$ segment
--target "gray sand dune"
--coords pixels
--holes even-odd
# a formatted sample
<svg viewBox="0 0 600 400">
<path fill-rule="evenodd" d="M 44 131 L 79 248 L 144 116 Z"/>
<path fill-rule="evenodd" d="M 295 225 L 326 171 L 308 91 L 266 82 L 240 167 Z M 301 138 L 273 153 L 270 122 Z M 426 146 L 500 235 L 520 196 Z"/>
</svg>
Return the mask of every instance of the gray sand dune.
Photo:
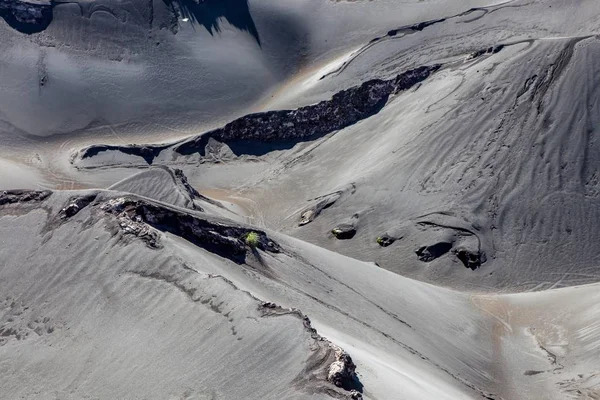
<svg viewBox="0 0 600 400">
<path fill-rule="evenodd" d="M 100 397 L 175 398 L 321 398 L 336 392 L 351 396 L 324 380 L 333 357 L 327 341 L 317 340 L 303 324 L 302 315 L 284 311 L 291 307 L 308 314 L 317 332 L 344 349 L 354 358 L 364 398 L 459 399 L 481 398 L 506 399 L 526 398 L 563 399 L 578 391 L 594 396 L 598 350 L 597 317 L 597 285 L 516 295 L 482 295 L 462 293 L 411 280 L 385 270 L 273 232 L 266 232 L 273 245 L 244 250 L 243 259 L 219 255 L 218 247 L 198 230 L 195 241 L 177 227 L 185 223 L 185 215 L 236 229 L 253 229 L 218 217 L 115 191 L 64 191 L 6 201 L 14 192 L 4 195 L 1 218 L 3 267 L 0 272 L 4 307 L 1 352 L 6 365 L 24 365 L 3 375 L 0 386 L 7 397 L 47 398 L 51 392 L 62 398 Z M 134 211 L 118 212 L 122 197 L 148 205 Z M 76 213 L 64 210 L 84 197 Z M 180 217 L 166 220 L 161 214 L 176 211 Z M 273 302 L 284 308 L 267 308 L 263 302 Z"/>
<path fill-rule="evenodd" d="M 37 2 L 0 1 L 0 251 L 0 397 L 10 399 L 438 399 L 551 400 L 600 398 L 599 232 L 600 4 L 595 0 L 344 1 L 330 0 L 189 0 Z"/>
<path fill-rule="evenodd" d="M 174 165 L 184 170 L 196 186 L 209 177 L 244 194 L 260 205 L 257 217 L 264 225 L 365 261 L 373 261 L 392 271 L 450 287 L 474 290 L 504 290 L 519 291 L 596 282 L 598 274 L 598 234 L 595 226 L 600 216 L 598 196 L 597 112 L 595 73 L 598 44 L 596 37 L 577 37 L 518 41 L 478 53 L 466 52 L 388 99 L 386 92 L 375 92 L 387 105 L 355 118 L 355 108 L 336 95 L 327 101 L 344 122 L 339 124 L 318 106 L 291 111 L 291 123 L 283 112 L 243 117 L 220 129 L 167 146 L 120 147 L 90 146 L 73 155 L 73 165 L 82 171 L 123 165 L 145 167 L 148 163 Z M 324 198 L 351 184 L 353 191 L 332 203 L 308 224 L 302 223 L 302 215 Z M 330 232 L 351 220 L 351 240 L 335 240 Z M 301 110 L 316 122 L 301 119 L 297 127 L 289 128 Z M 332 127 L 326 131 L 314 128 L 323 124 L 313 114 L 327 118 Z M 348 90 L 361 92 L 373 79 Z M 383 238 L 388 245 L 382 247 L 377 243 Z"/>
</svg>

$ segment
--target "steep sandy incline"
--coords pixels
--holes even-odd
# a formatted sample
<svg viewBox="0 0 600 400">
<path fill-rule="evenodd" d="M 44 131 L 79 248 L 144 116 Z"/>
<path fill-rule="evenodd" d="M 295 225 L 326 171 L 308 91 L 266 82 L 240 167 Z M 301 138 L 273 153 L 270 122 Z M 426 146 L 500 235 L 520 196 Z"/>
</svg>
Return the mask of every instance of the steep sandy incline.
<svg viewBox="0 0 600 400">
<path fill-rule="evenodd" d="M 449 399 L 563 399 L 567 396 L 597 396 L 598 338 L 597 285 L 514 295 L 482 295 L 456 292 L 405 278 L 371 264 L 354 260 L 292 238 L 130 194 L 108 191 L 3 193 L 0 223 L 3 240 L 0 282 L 3 286 L 2 343 L 0 350 L 7 365 L 13 366 L 2 381 L 3 392 L 29 397 L 55 391 L 61 395 L 112 397 L 135 393 L 141 398 L 165 398 L 184 395 L 223 398 L 315 398 L 353 395 L 325 381 L 336 358 L 335 349 L 305 325 L 301 312 L 307 314 L 318 333 L 348 352 L 357 367 L 358 379 L 346 388 L 362 391 L 364 398 Z M 259 235 L 254 250 L 243 243 L 246 233 L 253 231 Z"/>
<path fill-rule="evenodd" d="M 119 210 L 118 192 L 6 192 L 0 195 L 0 231 L 2 235 L 0 278 L 1 304 L 0 342 L 1 366 L 0 391 L 5 398 L 126 398 L 155 399 L 178 398 L 214 399 L 351 398 L 351 392 L 335 387 L 327 378 L 344 386 L 352 364 L 341 351 L 316 333 L 303 314 L 264 303 L 223 277 L 198 270 L 161 243 L 164 236 L 139 218 L 127 217 L 127 210 Z M 230 244 L 224 236 L 213 240 L 211 249 Z M 330 370 L 332 363 L 339 367 L 333 376 Z M 154 203 L 157 209 L 163 209 L 163 203 Z M 240 229 L 233 222 L 230 230 Z"/>
<path fill-rule="evenodd" d="M 191 182 L 199 186 L 212 182 L 223 187 L 242 185 L 235 190 L 254 201 L 257 219 L 267 226 L 364 261 L 373 261 L 391 271 L 450 287 L 466 289 L 520 291 L 595 282 L 598 277 L 598 234 L 595 225 L 600 217 L 597 172 L 600 168 L 596 143 L 599 108 L 595 76 L 582 73 L 597 69 L 598 39 L 583 37 L 516 42 L 475 54 L 469 53 L 441 66 L 434 65 L 408 70 L 389 80 L 372 80 L 334 95 L 331 99 L 301 109 L 248 115 L 206 134 L 170 145 L 109 146 L 97 145 L 80 150 L 71 160 L 81 170 L 123 165 L 175 164 L 191 172 Z"/>
<path fill-rule="evenodd" d="M 600 111 L 597 76 L 600 43 L 595 37 L 540 40 L 507 45 L 498 53 L 491 52 L 474 58 L 469 55 L 435 74 L 416 90 L 396 97 L 378 114 L 280 162 L 261 181 L 249 183 L 249 193 L 256 193 L 257 185 L 265 188 L 255 200 L 265 206 L 264 219 L 283 231 L 328 248 L 383 266 L 398 273 L 458 288 L 518 290 L 539 289 L 597 281 L 599 252 L 596 244 L 600 239 L 596 225 L 600 217 L 598 127 Z M 337 230 L 351 232 L 350 240 L 335 240 Z M 292 199 L 305 198 L 304 204 Z"/>
<path fill-rule="evenodd" d="M 256 109 L 258 100 L 269 97 L 275 89 L 301 69 L 319 64 L 333 55 L 366 40 L 375 33 L 383 33 L 399 22 L 410 24 L 418 22 L 428 14 L 456 13 L 473 6 L 487 5 L 491 1 L 471 0 L 458 4 L 452 1 L 434 2 L 336 2 L 329 0 L 292 0 L 285 3 L 273 0 L 209 0 L 198 2 L 187 0 L 138 0 L 127 2 L 110 0 L 55 2 L 43 5 L 44 20 L 39 33 L 21 32 L 0 18 L 0 59 L 3 65 L 0 75 L 0 130 L 10 140 L 16 135 L 46 136 L 71 133 L 77 138 L 85 133 L 122 143 L 119 137 L 177 137 L 197 131 L 198 127 L 222 122 L 249 109 Z M 0 4 L 0 17 L 7 15 L 27 3 L 19 0 L 3 0 Z"/>
<path fill-rule="evenodd" d="M 117 174 L 111 167 L 145 168 L 148 164 L 168 164 L 184 169 L 194 186 L 204 189 L 214 187 L 229 190 L 253 203 L 254 220 L 270 228 L 364 261 L 371 261 L 396 273 L 452 288 L 482 291 L 527 291 L 597 282 L 600 237 L 596 225 L 600 218 L 598 126 L 600 122 L 598 20 L 599 4 L 586 1 L 574 9 L 569 2 L 516 1 L 398 27 L 369 41 L 353 53 L 322 70 L 314 71 L 289 82 L 288 91 L 270 104 L 276 107 L 318 100 L 309 106 L 246 115 L 212 131 L 170 144 L 148 145 L 91 145 L 73 154 L 71 174 L 80 177 Z M 536 28 L 525 24 L 532 15 L 544 16 Z M 567 13 L 580 24 L 563 24 L 558 16 Z"/>
</svg>

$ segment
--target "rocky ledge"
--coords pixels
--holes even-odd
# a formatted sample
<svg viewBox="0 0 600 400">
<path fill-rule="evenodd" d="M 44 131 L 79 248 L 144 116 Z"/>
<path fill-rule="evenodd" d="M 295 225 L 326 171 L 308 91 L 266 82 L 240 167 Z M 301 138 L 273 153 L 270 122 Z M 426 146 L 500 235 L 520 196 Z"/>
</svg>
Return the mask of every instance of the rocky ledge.
<svg viewBox="0 0 600 400">
<path fill-rule="evenodd" d="M 384 107 L 390 96 L 406 90 L 423 81 L 440 68 L 440 65 L 418 67 L 404 72 L 389 80 L 375 79 L 337 93 L 331 99 L 293 110 L 281 110 L 250 114 L 235 120 L 222 127 L 170 146 L 160 145 L 120 146 L 94 145 L 81 150 L 72 160 L 91 158 L 104 151 L 119 151 L 125 154 L 142 157 L 147 164 L 152 164 L 155 158 L 164 150 L 171 148 L 177 154 L 185 156 L 197 154 L 203 157 L 213 150 L 218 151 L 223 144 L 227 145 L 236 156 L 245 154 L 262 155 L 279 148 L 288 148 L 301 141 L 313 140 L 333 132 L 347 127 L 376 114 Z"/>
<path fill-rule="evenodd" d="M 258 230 L 253 230 L 229 221 L 227 223 L 203 217 L 133 197 L 120 197 L 105 201 L 99 205 L 100 209 L 106 213 L 116 216 L 120 230 L 125 234 L 137 236 L 145 242 L 150 248 L 157 248 L 161 247 L 158 236 L 154 230 L 166 232 L 179 236 L 207 250 L 238 263 L 243 263 L 247 252 L 249 248 L 276 253 L 280 251 L 279 245 L 268 237 L 265 232 Z M 253 241 L 247 240 L 251 234 Z"/>
<path fill-rule="evenodd" d="M 43 201 L 50 196 L 53 192 L 45 190 L 43 191 L 25 190 L 5 190 L 0 193 L 0 205 L 20 203 L 35 203 Z"/>
<path fill-rule="evenodd" d="M 319 334 L 312 324 L 310 318 L 299 310 L 294 308 L 285 308 L 271 302 L 263 302 L 259 308 L 263 317 L 268 317 L 284 315 L 292 315 L 302 320 L 305 328 L 310 334 L 315 341 L 321 354 L 317 357 L 319 361 L 311 363 L 313 371 L 307 372 L 306 376 L 315 373 L 329 383 L 342 390 L 342 392 L 334 392 L 337 397 L 355 400 L 363 399 L 362 393 L 363 387 L 356 373 L 356 367 L 350 355 L 341 348 Z M 301 380 L 307 378 L 304 375 Z"/>
<path fill-rule="evenodd" d="M 338 92 L 330 100 L 326 100 L 314 105 L 299 108 L 295 110 L 282 110 L 251 114 L 235 120 L 221 128 L 212 131 L 176 146 L 175 151 L 180 154 L 185 155 L 196 153 L 204 156 L 210 139 L 218 142 L 228 144 L 234 152 L 242 149 L 235 145 L 240 141 L 269 142 L 291 142 L 317 138 L 332 132 L 349 126 L 378 113 L 386 103 L 391 95 L 407 89 L 424 80 L 440 67 L 439 65 L 421 67 L 407 71 L 390 80 L 373 79 L 355 87 Z"/>
</svg>

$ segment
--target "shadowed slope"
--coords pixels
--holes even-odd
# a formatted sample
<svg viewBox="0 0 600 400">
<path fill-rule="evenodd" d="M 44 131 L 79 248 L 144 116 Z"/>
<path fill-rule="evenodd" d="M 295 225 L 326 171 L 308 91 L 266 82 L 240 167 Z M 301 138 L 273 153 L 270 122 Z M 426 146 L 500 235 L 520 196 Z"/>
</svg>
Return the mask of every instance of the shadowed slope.
<svg viewBox="0 0 600 400">
<path fill-rule="evenodd" d="M 166 4 L 174 6 L 181 16 L 183 18 L 189 19 L 190 23 L 201 25 L 212 35 L 221 31 L 221 19 L 225 19 L 230 24 L 238 29 L 250 33 L 256 41 L 259 46 L 261 45 L 260 37 L 252 17 L 249 9 L 248 0 L 202 0 L 198 1 L 192 0 L 164 0 Z"/>
</svg>

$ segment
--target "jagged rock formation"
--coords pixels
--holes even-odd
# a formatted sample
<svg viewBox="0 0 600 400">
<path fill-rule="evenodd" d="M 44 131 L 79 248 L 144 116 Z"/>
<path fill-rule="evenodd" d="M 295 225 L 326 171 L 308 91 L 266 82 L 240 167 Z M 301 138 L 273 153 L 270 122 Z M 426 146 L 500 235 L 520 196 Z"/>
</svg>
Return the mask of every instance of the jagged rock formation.
<svg viewBox="0 0 600 400">
<path fill-rule="evenodd" d="M 0 205 L 10 204 L 17 203 L 29 203 L 40 202 L 44 200 L 53 193 L 50 191 L 41 191 L 19 190 L 5 190 L 0 193 Z"/>
<path fill-rule="evenodd" d="M 351 357 L 339 347 L 335 349 L 335 361 L 330 365 L 328 373 L 328 380 L 339 387 L 351 387 L 356 379 L 356 366 L 353 362 Z"/>
<path fill-rule="evenodd" d="M 157 235 L 149 227 L 174 234 L 192 242 L 208 250 L 237 262 L 243 262 L 247 249 L 244 239 L 251 231 L 257 235 L 257 241 L 255 247 L 263 251 L 278 252 L 280 247 L 262 231 L 248 228 L 230 222 L 220 221 L 207 217 L 201 217 L 159 204 L 132 197 L 118 197 L 99 204 L 100 209 L 107 213 L 114 215 L 118 218 L 120 228 L 127 234 L 132 234 L 143 239 L 151 248 L 159 248 L 160 246 Z"/>
<path fill-rule="evenodd" d="M 72 198 L 68 205 L 63 208 L 60 213 L 62 218 L 70 218 L 74 216 L 96 199 L 97 194 L 93 193 L 88 195 Z"/>
<path fill-rule="evenodd" d="M 336 94 L 329 100 L 294 110 L 273 111 L 249 115 L 236 120 L 219 129 L 207 133 L 199 137 L 176 146 L 175 152 L 185 155 L 196 153 L 205 154 L 205 149 L 211 139 L 234 147 L 237 141 L 271 142 L 288 141 L 299 141 L 319 137 L 334 131 L 342 129 L 379 112 L 386 103 L 389 96 L 408 89 L 427 78 L 432 73 L 439 69 L 439 65 L 421 67 L 407 71 L 390 80 L 381 80 L 377 79 L 366 82 L 359 86 L 342 91 Z M 236 153 L 235 146 L 232 152 Z"/>
<path fill-rule="evenodd" d="M 343 389 L 348 392 L 346 397 L 352 400 L 358 400 L 362 399 L 362 385 L 356 374 L 356 366 L 348 353 L 319 334 L 313 326 L 309 317 L 297 309 L 284 308 L 272 302 L 265 302 L 261 304 L 260 310 L 264 316 L 292 315 L 301 319 L 306 329 L 311 335 L 321 349 L 324 350 L 324 355 L 319 363 L 325 377 L 327 381 L 339 388 Z"/>
</svg>

